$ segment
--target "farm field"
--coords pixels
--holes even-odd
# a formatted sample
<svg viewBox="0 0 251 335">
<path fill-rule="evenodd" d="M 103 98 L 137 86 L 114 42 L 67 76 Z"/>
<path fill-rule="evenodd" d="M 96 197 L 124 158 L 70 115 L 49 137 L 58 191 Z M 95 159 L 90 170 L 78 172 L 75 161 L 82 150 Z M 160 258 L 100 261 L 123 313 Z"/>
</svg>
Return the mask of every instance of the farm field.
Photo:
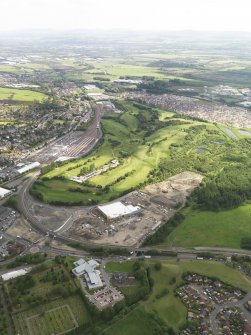
<svg viewBox="0 0 251 335">
<path fill-rule="evenodd" d="M 0 72 L 5 72 L 15 74 L 19 74 L 28 73 L 32 72 L 32 70 L 27 68 L 27 69 L 22 68 L 18 66 L 4 65 L 0 65 Z"/>
<path fill-rule="evenodd" d="M 187 312 L 185 307 L 180 300 L 175 294 L 176 289 L 182 284 L 182 275 L 187 272 L 192 272 L 207 276 L 213 276 L 226 283 L 242 289 L 247 292 L 251 289 L 251 281 L 239 272 L 238 271 L 218 262 L 208 261 L 167 261 L 161 260 L 162 265 L 161 270 L 157 271 L 153 268 L 156 261 L 152 260 L 143 261 L 151 267 L 151 276 L 154 282 L 153 289 L 148 299 L 143 305 L 141 309 L 145 308 L 146 313 L 156 313 L 168 326 L 173 328 L 176 332 L 185 323 Z M 130 271 L 133 263 L 131 260 L 130 262 L 120 263 L 108 263 L 107 266 L 108 271 Z M 120 320 L 104 334 L 109 335 L 118 334 L 118 329 L 123 329 L 124 325 L 124 320 Z M 140 329 L 147 319 L 143 320 L 144 315 L 141 311 L 141 316 L 134 321 Z M 164 296 L 160 298 L 156 298 L 157 294 L 165 289 L 169 292 Z M 128 316 L 128 320 L 134 317 L 134 311 Z"/>
<path fill-rule="evenodd" d="M 40 102 L 44 100 L 46 97 L 46 95 L 42 93 L 29 90 L 24 90 L 8 88 L 0 88 L 0 100 L 9 100 L 27 102 L 31 102 L 36 100 Z"/>
<path fill-rule="evenodd" d="M 113 79 L 114 80 L 124 76 L 142 77 L 147 76 L 152 76 L 156 78 L 174 79 L 178 79 L 186 81 L 189 81 L 189 79 L 170 75 L 161 73 L 157 68 L 144 66 L 137 64 L 138 65 L 121 64 L 123 63 L 117 64 L 102 63 L 100 64 L 96 64 L 95 67 L 101 71 L 101 73 L 105 72 L 107 76 Z M 95 72 L 95 69 L 91 71 Z"/>
<path fill-rule="evenodd" d="M 188 210 L 184 211 L 185 217 L 184 221 L 176 228 L 173 231 L 166 239 L 162 245 L 171 246 L 194 247 L 200 246 L 211 247 L 222 247 L 241 248 L 241 240 L 243 237 L 250 236 L 251 232 L 250 220 L 251 214 L 251 204 L 247 204 L 231 210 L 217 212 Z"/>
</svg>

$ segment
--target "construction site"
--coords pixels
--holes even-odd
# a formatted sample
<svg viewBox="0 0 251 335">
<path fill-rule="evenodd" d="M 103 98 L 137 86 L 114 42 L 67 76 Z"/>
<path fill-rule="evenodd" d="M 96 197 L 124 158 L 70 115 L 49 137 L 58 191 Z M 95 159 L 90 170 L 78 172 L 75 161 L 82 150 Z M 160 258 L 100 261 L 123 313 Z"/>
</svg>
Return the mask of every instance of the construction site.
<svg viewBox="0 0 251 335">
<path fill-rule="evenodd" d="M 191 193 L 201 182 L 203 177 L 198 174 L 190 172 L 185 172 L 174 176 L 161 183 L 150 185 L 139 191 L 134 191 L 119 199 L 120 200 L 104 206 L 98 206 L 90 208 L 84 210 L 83 214 L 79 219 L 75 220 L 67 232 L 72 237 L 81 238 L 97 244 L 107 245 L 128 246 L 137 246 L 141 244 L 145 238 L 155 232 L 160 226 L 168 221 L 175 213 L 180 208 L 185 204 L 186 199 Z"/>
<path fill-rule="evenodd" d="M 51 232 L 67 237 L 76 242 L 85 242 L 89 244 L 132 247 L 140 246 L 143 241 L 171 218 L 180 208 L 184 206 L 187 198 L 195 188 L 199 186 L 203 178 L 202 175 L 192 172 L 184 172 L 171 177 L 163 182 L 150 185 L 142 189 L 133 191 L 118 199 L 105 205 L 65 207 L 59 207 L 41 203 L 27 194 L 26 199 L 30 214 L 45 227 Z M 26 225 L 19 223 L 9 228 L 9 233 L 14 233 L 17 235 L 27 234 L 32 240 L 32 235 L 35 241 L 45 242 L 52 237 L 49 233 L 42 238 L 27 229 L 23 229 Z"/>
<path fill-rule="evenodd" d="M 77 242 L 83 242 L 100 245 L 127 246 L 139 246 L 147 237 L 155 232 L 161 225 L 165 223 L 184 205 L 187 198 L 196 187 L 201 183 L 203 176 L 192 172 L 184 172 L 170 178 L 165 181 L 145 187 L 144 189 L 134 191 L 109 204 L 98 206 L 94 206 L 58 207 L 40 203 L 28 195 L 26 201 L 29 207 L 30 214 L 51 232 L 52 231 L 63 236 L 68 237 Z M 10 233 L 21 234 L 19 222 L 18 227 L 15 225 L 10 229 Z M 49 233 L 41 239 L 41 243 L 52 237 Z M 37 241 L 39 238 L 36 233 L 33 239 Z M 25 232 L 32 236 L 31 232 Z"/>
</svg>

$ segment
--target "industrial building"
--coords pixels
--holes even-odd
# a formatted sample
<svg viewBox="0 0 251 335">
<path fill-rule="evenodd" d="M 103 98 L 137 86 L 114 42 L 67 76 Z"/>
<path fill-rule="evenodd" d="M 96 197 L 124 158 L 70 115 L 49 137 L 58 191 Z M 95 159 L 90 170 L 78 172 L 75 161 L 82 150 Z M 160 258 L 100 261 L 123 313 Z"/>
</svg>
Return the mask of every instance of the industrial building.
<svg viewBox="0 0 251 335">
<path fill-rule="evenodd" d="M 95 260 L 91 260 L 87 262 L 83 259 L 79 259 L 79 260 L 73 263 L 75 267 L 72 271 L 75 276 L 79 277 L 84 276 L 86 281 L 86 283 L 89 289 L 94 289 L 102 287 L 103 285 L 102 281 L 100 277 L 100 272 L 95 268 L 99 266 L 99 265 Z"/>
<path fill-rule="evenodd" d="M 35 162 L 27 165 L 25 165 L 19 169 L 17 169 L 17 172 L 20 174 L 24 173 L 33 169 L 40 166 L 40 163 L 39 162 Z"/>
<path fill-rule="evenodd" d="M 2 199 L 11 193 L 11 191 L 7 189 L 5 189 L 1 187 L 0 188 L 0 199 Z"/>
<path fill-rule="evenodd" d="M 134 215 L 140 212 L 141 208 L 138 206 L 129 205 L 125 205 L 121 202 L 117 202 L 97 207 L 98 209 L 104 217 L 108 220 L 116 219 L 117 218 L 127 216 Z"/>
<path fill-rule="evenodd" d="M 27 268 L 16 270 L 9 272 L 6 273 L 1 276 L 3 281 L 7 281 L 18 277 L 26 275 L 31 270 L 30 266 L 29 268 Z"/>
</svg>

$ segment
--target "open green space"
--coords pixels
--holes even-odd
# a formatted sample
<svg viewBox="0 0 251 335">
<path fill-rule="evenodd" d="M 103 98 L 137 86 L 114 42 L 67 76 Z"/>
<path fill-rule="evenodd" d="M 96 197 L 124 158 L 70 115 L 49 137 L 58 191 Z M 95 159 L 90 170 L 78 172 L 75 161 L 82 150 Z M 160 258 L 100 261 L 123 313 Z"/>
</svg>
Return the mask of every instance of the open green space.
<svg viewBox="0 0 251 335">
<path fill-rule="evenodd" d="M 16 66 L 8 65 L 0 65 L 0 72 L 5 72 L 15 74 L 20 74 L 29 73 L 33 71 L 30 69 Z"/>
<path fill-rule="evenodd" d="M 149 183 L 155 183 L 166 179 L 171 176 L 184 171 L 191 171 L 202 173 L 205 177 L 201 187 L 195 191 L 190 200 L 191 205 L 189 210 L 184 210 L 185 219 L 181 226 L 172 228 L 172 232 L 169 236 L 162 234 L 163 240 L 152 243 L 170 246 L 215 246 L 240 248 L 242 237 L 251 236 L 250 221 L 250 205 L 238 207 L 250 199 L 249 181 L 251 176 L 250 140 L 245 136 L 240 135 L 235 139 L 231 138 L 222 128 L 215 124 L 201 122 L 172 113 L 154 109 L 137 104 L 121 101 L 121 105 L 125 111 L 122 115 L 107 114 L 102 121 L 104 136 L 102 144 L 86 157 L 75 161 L 49 167 L 32 187 L 32 194 L 45 202 L 62 205 L 67 204 L 86 205 L 107 202 L 135 189 L 143 187 Z M 118 166 L 92 178 L 81 184 L 70 180 L 71 178 L 84 175 L 91 171 L 97 170 L 109 163 L 114 159 L 120 161 Z M 232 127 L 231 131 L 238 134 L 238 130 Z"/>
<path fill-rule="evenodd" d="M 37 266 L 38 270 L 33 273 L 26 276 L 18 278 L 14 280 L 8 282 L 8 289 L 10 296 L 13 309 L 17 311 L 32 307 L 39 303 L 45 303 L 59 296 L 63 296 L 64 297 L 73 294 L 76 290 L 77 286 L 66 267 L 62 265 L 58 265 L 51 261 Z"/>
<path fill-rule="evenodd" d="M 240 144 L 238 141 L 234 142 L 219 128 L 213 124 L 196 121 L 178 116 L 172 113 L 146 108 L 140 109 L 140 106 L 124 102 L 123 105 L 126 110 L 123 115 L 107 115 L 102 121 L 104 136 L 103 143 L 88 156 L 84 158 L 58 166 L 54 166 L 33 185 L 32 194 L 45 202 L 61 204 L 89 204 L 105 202 L 116 198 L 129 191 L 151 182 L 157 182 L 177 173 L 187 170 L 198 171 L 206 174 L 215 173 L 225 166 L 226 148 L 231 148 L 232 152 L 239 151 Z M 84 175 L 91 171 L 99 169 L 114 159 L 120 161 L 118 166 L 90 179 L 82 185 L 69 180 L 73 177 Z M 248 149 L 242 145 L 244 156 Z M 203 154 L 197 151 L 203 147 Z"/>
<path fill-rule="evenodd" d="M 183 283 L 182 276 L 187 272 L 191 272 L 210 277 L 215 277 L 223 282 L 248 292 L 251 288 L 251 281 L 239 272 L 236 270 L 222 263 L 210 261 L 201 261 L 197 260 L 191 261 L 170 261 L 164 260 L 160 261 L 152 260 L 145 260 L 144 263 L 150 266 L 151 272 L 151 277 L 153 280 L 153 289 L 146 301 L 142 304 L 140 308 L 135 310 L 124 319 L 119 321 L 104 333 L 108 335 L 119 334 L 119 329 L 123 332 L 126 325 L 126 320 L 134 320 L 133 328 L 134 327 L 141 329 L 142 325 L 149 320 L 150 322 L 149 314 L 154 314 L 159 318 L 169 327 L 172 327 L 176 332 L 186 322 L 187 310 L 175 293 L 177 288 Z M 108 263 L 106 268 L 110 271 L 126 271 L 131 269 L 133 265 L 133 261 L 122 263 Z M 156 262 L 161 262 L 161 270 L 156 270 L 155 267 Z M 162 296 L 158 296 L 162 291 L 167 292 Z M 151 331 L 154 325 L 147 325 Z M 140 316 L 138 314 L 140 310 Z"/>
<path fill-rule="evenodd" d="M 55 334 L 55 335 L 63 333 L 82 325 L 89 321 L 89 315 L 83 302 L 77 294 L 67 298 L 59 299 L 53 301 L 33 308 L 19 313 L 15 313 L 13 316 L 14 323 L 16 331 L 21 335 L 25 335 L 29 334 L 28 331 L 29 328 L 34 335 L 48 335 Z"/>
<path fill-rule="evenodd" d="M 51 260 L 42 263 L 33 268 L 29 274 L 9 281 L 5 284 L 9 297 L 16 332 L 22 335 L 32 334 L 37 335 L 42 335 L 61 334 L 75 328 L 84 326 L 90 322 L 90 314 L 79 292 L 79 282 L 72 277 L 70 271 L 72 267 L 71 265 L 73 260 L 71 258 L 63 259 L 56 257 L 55 261 Z"/>
<path fill-rule="evenodd" d="M 156 322 L 151 318 L 150 318 L 148 314 L 145 310 L 143 306 L 139 306 L 141 307 L 135 309 L 123 318 L 118 322 L 107 329 L 103 334 L 106 335 L 129 335 L 127 334 L 140 335 L 142 334 L 147 335 L 152 335 L 157 326 Z"/>
<path fill-rule="evenodd" d="M 181 224 L 175 229 L 172 232 L 166 239 L 162 245 L 171 246 L 194 247 L 198 246 L 213 247 L 221 247 L 240 248 L 242 237 L 251 236 L 251 204 L 247 204 L 234 209 L 217 212 L 191 210 L 191 208 L 184 210 L 185 218 Z"/>
<path fill-rule="evenodd" d="M 153 310 L 157 312 L 160 317 L 176 330 L 185 323 L 186 317 L 186 308 L 175 295 L 176 288 L 182 284 L 182 274 L 188 272 L 192 272 L 207 276 L 213 276 L 226 283 L 241 288 L 245 291 L 249 291 L 251 287 L 251 283 L 247 278 L 237 271 L 221 263 L 200 261 L 182 261 L 178 262 L 174 261 L 162 261 L 162 269 L 159 271 L 155 271 L 152 266 L 152 270 L 151 275 L 154 281 L 153 291 L 150 296 L 146 304 L 146 309 L 149 311 Z M 156 294 L 160 292 L 165 288 L 169 291 L 168 295 L 157 299 Z M 149 264 L 154 264 L 154 261 L 149 261 Z"/>
<path fill-rule="evenodd" d="M 28 90 L 19 89 L 5 88 L 0 88 L 0 100 L 9 100 L 26 102 L 39 101 L 39 102 L 43 101 L 46 97 L 46 95 L 42 93 L 34 91 Z"/>
</svg>

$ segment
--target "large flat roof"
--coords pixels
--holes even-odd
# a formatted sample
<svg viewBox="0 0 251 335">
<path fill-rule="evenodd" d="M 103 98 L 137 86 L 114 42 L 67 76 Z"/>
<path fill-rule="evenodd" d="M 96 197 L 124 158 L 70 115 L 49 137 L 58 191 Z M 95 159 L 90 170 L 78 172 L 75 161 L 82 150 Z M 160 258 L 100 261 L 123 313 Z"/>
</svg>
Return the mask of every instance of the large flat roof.
<svg viewBox="0 0 251 335">
<path fill-rule="evenodd" d="M 100 264 L 93 260 L 92 259 L 87 262 L 83 259 L 80 259 L 73 263 L 75 266 L 75 267 L 72 271 L 76 276 L 80 276 L 86 272 L 89 276 L 89 274 L 94 272 L 95 267 L 96 267 Z"/>
<path fill-rule="evenodd" d="M 99 285 L 100 280 L 99 276 L 94 272 L 90 272 L 92 273 L 88 273 L 88 275 L 90 279 L 91 284 L 97 285 L 98 283 Z"/>
<path fill-rule="evenodd" d="M 2 275 L 3 282 L 4 281 L 5 281 L 16 278 L 20 276 L 26 275 L 30 270 L 30 268 L 24 268 L 26 269 L 21 269 L 9 272 Z"/>
<path fill-rule="evenodd" d="M 41 165 L 40 164 L 39 162 L 35 162 L 28 165 L 25 165 L 25 166 L 17 170 L 18 173 L 21 174 L 28 171 L 33 169 Z"/>
<path fill-rule="evenodd" d="M 10 193 L 11 193 L 11 191 L 3 188 L 1 186 L 0 188 L 0 198 L 5 196 Z"/>
<path fill-rule="evenodd" d="M 113 203 L 101 206 L 98 206 L 98 209 L 108 218 L 112 218 L 110 219 L 117 218 L 123 216 L 132 214 L 138 212 L 140 209 L 140 207 L 136 206 L 129 205 L 129 206 L 124 205 L 122 202 L 116 202 L 114 203 Z"/>
</svg>

